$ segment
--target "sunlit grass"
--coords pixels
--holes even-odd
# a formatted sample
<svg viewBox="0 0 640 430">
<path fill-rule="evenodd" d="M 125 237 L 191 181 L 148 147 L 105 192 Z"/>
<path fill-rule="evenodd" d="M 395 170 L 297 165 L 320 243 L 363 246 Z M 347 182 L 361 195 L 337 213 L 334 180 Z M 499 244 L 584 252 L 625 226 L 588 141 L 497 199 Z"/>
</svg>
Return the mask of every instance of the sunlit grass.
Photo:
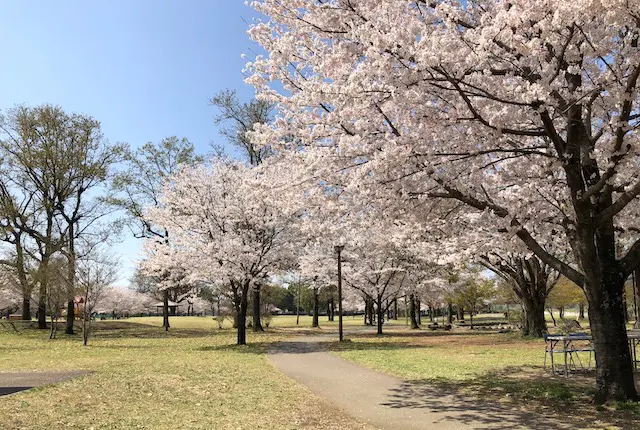
<svg viewBox="0 0 640 430">
<path fill-rule="evenodd" d="M 170 318 L 170 326 L 174 328 L 183 328 L 218 329 L 218 322 L 211 316 L 206 317 L 194 316 L 176 316 Z M 274 315 L 269 322 L 269 327 L 278 328 L 299 328 L 311 327 L 313 318 L 307 314 L 299 316 L 299 324 L 295 324 L 297 319 L 296 315 Z M 162 327 L 162 316 L 152 316 L 150 317 L 137 317 L 115 321 L 126 321 L 155 326 Z M 364 326 L 363 316 L 359 315 L 355 316 L 343 316 L 343 325 L 346 327 Z M 336 316 L 334 321 L 328 321 L 326 316 L 319 316 L 319 324 L 321 328 L 338 328 L 338 317 Z M 386 321 L 385 325 L 405 325 L 404 319 Z M 224 320 L 223 328 L 232 328 L 233 320 L 229 317 Z M 265 327 L 267 320 L 263 319 L 262 322 Z M 104 322 L 110 322 L 110 319 Z"/>
<path fill-rule="evenodd" d="M 590 427 L 594 422 L 621 425 L 625 427 L 640 418 L 640 409 L 636 403 L 609 406 L 598 409 L 592 403 L 595 378 L 593 374 L 578 374 L 568 377 L 553 375 L 543 369 L 544 357 L 544 344 L 543 340 L 523 339 L 516 333 L 495 334 L 465 332 L 460 329 L 452 333 L 399 330 L 390 330 L 390 336 L 352 335 L 350 345 L 332 345 L 333 353 L 361 365 L 411 381 L 417 386 L 436 387 L 445 393 L 509 404 L 513 407 L 532 412 L 547 410 L 575 417 L 577 428 L 604 428 L 599 424 L 595 427 Z"/>
<path fill-rule="evenodd" d="M 269 345 L 282 339 L 282 335 L 270 333 L 255 335 L 249 332 L 249 342 L 255 346 L 236 347 L 234 330 L 211 330 L 207 324 L 197 324 L 194 318 L 173 318 L 171 331 L 167 334 L 157 327 L 116 321 L 95 323 L 98 330 L 86 348 L 82 347 L 80 336 L 68 337 L 60 334 L 60 339 L 49 341 L 45 332 L 33 330 L 17 334 L 0 331 L 0 371 L 85 369 L 96 372 L 88 376 L 0 398 L 0 429 L 39 429 L 62 428 L 84 429 L 139 428 L 154 429 L 177 428 L 210 429 L 262 428 L 266 429 L 327 428 L 365 428 L 357 422 L 328 406 L 302 387 L 275 370 L 266 360 L 264 353 Z"/>
</svg>

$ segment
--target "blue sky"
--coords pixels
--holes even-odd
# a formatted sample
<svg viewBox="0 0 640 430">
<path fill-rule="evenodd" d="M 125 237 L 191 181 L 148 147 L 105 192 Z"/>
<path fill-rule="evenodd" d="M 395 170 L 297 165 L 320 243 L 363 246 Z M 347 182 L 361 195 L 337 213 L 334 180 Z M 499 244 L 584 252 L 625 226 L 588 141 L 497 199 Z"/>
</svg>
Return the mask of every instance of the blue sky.
<svg viewBox="0 0 640 430">
<path fill-rule="evenodd" d="M 68 111 L 89 114 L 100 121 L 106 137 L 112 142 L 126 142 L 135 147 L 148 141 L 158 141 L 168 136 L 186 137 L 195 144 L 199 152 L 206 152 L 211 141 L 220 144 L 225 143 L 217 133 L 212 118 L 216 111 L 208 103 L 209 98 L 224 88 L 235 88 L 242 99 L 249 99 L 254 91 L 243 83 L 242 69 L 245 63 L 240 54 L 258 50 L 246 35 L 247 25 L 257 14 L 241 0 L 83 0 L 48 1 L 22 0 L 18 1 L 0 0 L 0 109 L 4 110 L 16 104 L 36 105 L 44 103 L 58 104 Z M 122 255 L 123 271 L 121 284 L 126 285 L 139 249 L 139 241 L 127 237 L 114 251 Z"/>
</svg>

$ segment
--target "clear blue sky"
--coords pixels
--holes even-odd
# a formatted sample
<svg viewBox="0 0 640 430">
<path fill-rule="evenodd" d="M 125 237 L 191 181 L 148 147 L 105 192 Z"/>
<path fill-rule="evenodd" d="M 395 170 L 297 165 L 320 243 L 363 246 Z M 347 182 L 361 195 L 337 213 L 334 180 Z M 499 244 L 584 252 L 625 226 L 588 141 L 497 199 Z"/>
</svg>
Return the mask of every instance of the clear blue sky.
<svg viewBox="0 0 640 430">
<path fill-rule="evenodd" d="M 225 143 L 216 132 L 212 119 L 215 109 L 207 104 L 209 98 L 224 88 L 236 89 L 242 99 L 249 99 L 254 91 L 243 83 L 242 69 L 245 63 L 240 54 L 250 54 L 257 49 L 246 34 L 247 25 L 257 14 L 241 0 L 67 0 L 62 1 L 28 0 L 0 0 L 0 110 L 17 104 L 36 105 L 45 103 L 58 104 L 68 111 L 89 114 L 100 121 L 106 137 L 113 142 L 126 142 L 133 146 L 175 135 L 188 138 L 204 154 L 210 142 Z M 122 285 L 132 271 L 139 247 L 139 241 L 129 238 L 115 248 L 124 262 Z"/>
</svg>

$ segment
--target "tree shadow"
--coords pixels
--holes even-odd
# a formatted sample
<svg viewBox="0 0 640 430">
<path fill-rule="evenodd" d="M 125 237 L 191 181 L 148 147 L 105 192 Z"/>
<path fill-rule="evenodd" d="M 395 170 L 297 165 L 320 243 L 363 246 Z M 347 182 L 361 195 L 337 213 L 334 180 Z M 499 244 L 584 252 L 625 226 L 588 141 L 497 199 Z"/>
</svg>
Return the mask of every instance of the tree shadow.
<svg viewBox="0 0 640 430">
<path fill-rule="evenodd" d="M 543 373 L 540 368 L 526 367 L 513 367 L 479 376 L 469 380 L 459 381 L 447 379 L 429 379 L 404 381 L 396 388 L 392 389 L 384 405 L 393 408 L 406 408 L 425 409 L 440 413 L 445 413 L 449 419 L 467 424 L 482 423 L 496 429 L 536 428 L 561 429 L 590 427 L 596 424 L 599 429 L 612 424 L 621 428 L 634 428 L 635 422 L 640 416 L 633 410 L 617 410 L 598 408 L 591 402 L 594 392 L 592 375 L 582 375 L 573 379 L 568 379 Z"/>
<path fill-rule="evenodd" d="M 315 341 L 311 337 L 309 341 L 299 339 L 280 341 L 272 341 L 252 342 L 246 345 L 236 345 L 230 344 L 209 346 L 196 349 L 202 351 L 230 351 L 246 353 L 259 354 L 269 353 L 272 354 L 300 354 L 320 352 L 355 351 L 368 351 L 393 350 L 409 348 L 430 348 L 427 346 L 408 343 L 388 342 L 377 342 L 373 343 L 361 342 L 352 342 L 347 339 L 341 342 L 331 340 Z"/>
</svg>

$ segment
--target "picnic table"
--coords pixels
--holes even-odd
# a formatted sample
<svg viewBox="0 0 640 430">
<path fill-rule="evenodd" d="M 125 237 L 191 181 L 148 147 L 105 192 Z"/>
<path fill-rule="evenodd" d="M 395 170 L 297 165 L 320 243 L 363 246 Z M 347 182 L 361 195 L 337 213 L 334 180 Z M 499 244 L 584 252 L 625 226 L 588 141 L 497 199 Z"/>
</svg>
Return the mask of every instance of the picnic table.
<svg viewBox="0 0 640 430">
<path fill-rule="evenodd" d="M 586 370 L 591 367 L 592 356 L 594 352 L 592 340 L 592 336 L 585 333 L 576 333 L 564 335 L 547 335 L 544 337 L 545 341 L 545 360 L 544 367 L 546 368 L 547 353 L 549 355 L 551 364 L 551 372 L 555 371 L 557 365 L 559 365 L 565 376 L 568 376 L 571 365 L 578 371 L 578 364 L 582 369 L 586 369 L 580 358 L 579 353 L 589 353 L 589 361 Z M 627 334 L 633 366 L 636 371 L 638 370 L 638 364 L 640 360 L 637 353 L 637 347 L 640 343 L 640 331 L 628 331 Z M 563 361 L 557 364 L 554 359 L 554 354 L 561 354 Z"/>
</svg>

